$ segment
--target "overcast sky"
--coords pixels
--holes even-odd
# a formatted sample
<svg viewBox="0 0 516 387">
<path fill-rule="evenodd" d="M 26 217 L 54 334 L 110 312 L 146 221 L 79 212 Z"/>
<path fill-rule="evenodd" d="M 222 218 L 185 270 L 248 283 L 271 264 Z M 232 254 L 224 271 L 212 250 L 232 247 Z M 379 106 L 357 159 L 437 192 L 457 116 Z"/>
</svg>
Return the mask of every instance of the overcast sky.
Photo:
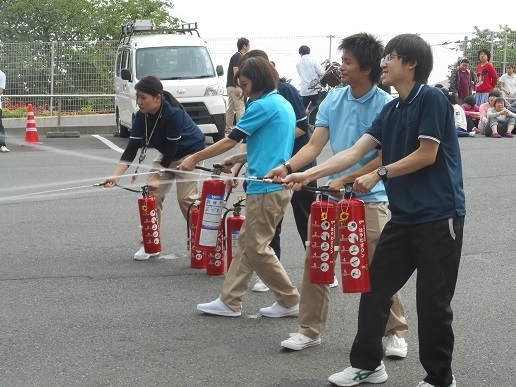
<svg viewBox="0 0 516 387">
<path fill-rule="evenodd" d="M 382 1 L 376 0 L 354 2 L 350 1 L 264 0 L 253 1 L 225 0 L 172 0 L 174 7 L 172 15 L 188 22 L 197 22 L 201 36 L 208 38 L 215 37 L 309 36 L 330 34 L 347 35 L 359 32 L 380 33 L 423 33 L 472 32 L 476 26 L 482 29 L 500 30 L 499 25 L 516 29 L 516 23 L 514 7 L 510 6 L 511 2 L 494 2 L 480 8 L 480 1 L 465 1 L 433 0 L 424 2 L 401 0 Z M 475 10 L 474 3 L 479 4 Z"/>
</svg>

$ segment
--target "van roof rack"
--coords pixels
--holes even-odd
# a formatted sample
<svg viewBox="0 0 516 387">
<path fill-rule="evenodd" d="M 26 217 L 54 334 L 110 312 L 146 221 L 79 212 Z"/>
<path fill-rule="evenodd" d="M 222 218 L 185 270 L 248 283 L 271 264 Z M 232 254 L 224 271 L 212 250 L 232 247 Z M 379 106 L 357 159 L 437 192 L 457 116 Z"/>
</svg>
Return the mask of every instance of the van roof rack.
<svg viewBox="0 0 516 387">
<path fill-rule="evenodd" d="M 134 20 L 136 21 L 127 24 L 121 27 L 121 31 L 119 39 L 119 44 L 128 44 L 131 38 L 135 34 L 186 34 L 188 33 L 192 35 L 195 32 L 199 38 L 200 37 L 197 26 L 197 22 L 191 23 L 185 23 L 181 25 L 181 28 L 163 28 L 157 29 L 153 21 L 154 20 Z"/>
</svg>

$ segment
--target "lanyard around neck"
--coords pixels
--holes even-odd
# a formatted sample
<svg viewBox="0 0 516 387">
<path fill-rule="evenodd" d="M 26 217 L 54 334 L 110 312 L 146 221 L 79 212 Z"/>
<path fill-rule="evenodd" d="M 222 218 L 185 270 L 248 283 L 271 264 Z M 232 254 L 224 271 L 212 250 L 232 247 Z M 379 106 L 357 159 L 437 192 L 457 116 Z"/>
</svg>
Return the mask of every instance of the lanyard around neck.
<svg viewBox="0 0 516 387">
<path fill-rule="evenodd" d="M 146 156 L 147 149 L 151 139 L 154 131 L 161 116 L 162 111 L 163 107 L 163 103 L 162 101 L 161 107 L 153 127 L 150 136 L 148 136 L 147 114 L 145 114 L 145 143 L 141 150 L 139 158 L 139 162 L 132 177 L 131 181 L 133 184 L 136 180 L 139 172 L 139 168 L 141 164 L 145 160 Z"/>
<path fill-rule="evenodd" d="M 145 116 L 145 148 L 147 148 L 149 144 L 152 137 L 154 131 L 160 118 L 161 118 L 161 115 L 163 107 L 163 103 L 162 103 L 157 117 L 151 132 L 150 136 L 148 136 L 148 130 L 147 117 L 147 113 Z"/>
</svg>

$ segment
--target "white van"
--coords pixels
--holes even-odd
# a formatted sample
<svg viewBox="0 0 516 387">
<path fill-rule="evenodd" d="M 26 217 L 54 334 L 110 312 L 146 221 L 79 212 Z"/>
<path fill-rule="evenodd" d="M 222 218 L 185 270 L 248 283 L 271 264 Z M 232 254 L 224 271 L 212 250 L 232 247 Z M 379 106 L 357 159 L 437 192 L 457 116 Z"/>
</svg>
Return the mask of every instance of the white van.
<svg viewBox="0 0 516 387">
<path fill-rule="evenodd" d="M 153 75 L 159 78 L 163 84 L 165 90 L 169 91 L 185 108 L 187 112 L 206 136 L 211 136 L 215 142 L 225 137 L 225 123 L 226 103 L 223 96 L 224 90 L 224 80 L 220 78 L 224 72 L 222 65 L 215 67 L 205 41 L 201 39 L 197 30 L 197 23 L 184 24 L 181 29 L 156 29 L 152 20 L 138 20 L 122 28 L 117 54 L 114 75 L 115 102 L 117 133 L 120 137 L 128 137 L 134 116 L 137 110 L 135 84 L 145 75 Z"/>
</svg>

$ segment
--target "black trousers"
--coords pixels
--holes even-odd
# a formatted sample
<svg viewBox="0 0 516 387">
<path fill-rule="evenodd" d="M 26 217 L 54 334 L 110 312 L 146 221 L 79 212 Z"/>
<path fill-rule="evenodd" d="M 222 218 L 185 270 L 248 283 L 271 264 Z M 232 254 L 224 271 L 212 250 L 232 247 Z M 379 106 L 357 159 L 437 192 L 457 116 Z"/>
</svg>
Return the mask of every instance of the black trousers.
<svg viewBox="0 0 516 387">
<path fill-rule="evenodd" d="M 5 133 L 5 129 L 2 122 L 2 109 L 0 109 L 0 146 L 4 146 L 6 145 L 5 142 L 6 137 Z"/>
<path fill-rule="evenodd" d="M 383 357 L 383 348 L 382 341 L 392 302 L 392 295 L 401 289 L 417 269 L 416 292 L 420 361 L 428 375 L 424 379 L 427 383 L 437 386 L 446 386 L 452 382 L 452 370 L 451 366 L 454 343 L 454 335 L 452 327 L 453 313 L 450 305 L 455 291 L 462 246 L 464 217 L 458 217 L 438 221 L 413 225 L 398 225 L 389 221 L 383 230 L 370 267 L 371 292 L 362 294 L 360 302 L 358 318 L 358 329 L 350 354 L 351 366 L 372 371 L 379 365 Z"/>
<path fill-rule="evenodd" d="M 308 105 L 312 106 L 316 105 L 319 97 L 318 94 L 314 94 L 312 95 L 302 96 L 303 104 L 306 110 L 307 107 L 308 109 Z M 311 105 L 310 103 L 311 101 Z"/>
<path fill-rule="evenodd" d="M 473 120 L 470 116 L 466 116 L 467 126 L 467 131 L 470 133 L 475 126 L 478 130 L 479 120 Z"/>
</svg>

